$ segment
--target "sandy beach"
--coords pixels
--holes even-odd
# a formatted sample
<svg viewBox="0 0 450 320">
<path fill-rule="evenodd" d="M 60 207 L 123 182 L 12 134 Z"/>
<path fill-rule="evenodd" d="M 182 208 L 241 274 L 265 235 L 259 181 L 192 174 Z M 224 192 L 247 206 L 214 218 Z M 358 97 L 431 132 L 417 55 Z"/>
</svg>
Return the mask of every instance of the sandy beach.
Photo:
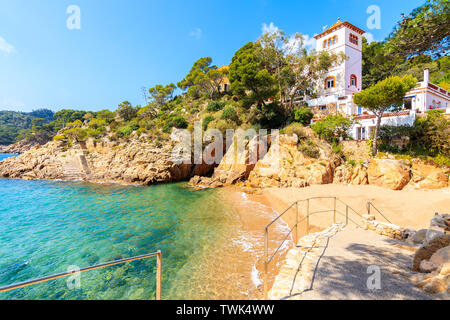
<svg viewBox="0 0 450 320">
<path fill-rule="evenodd" d="M 436 212 L 441 213 L 450 213 L 450 188 L 435 190 L 409 190 L 395 191 L 374 186 L 347 186 L 331 184 L 327 185 L 316 185 L 301 189 L 295 188 L 282 189 L 278 188 L 272 188 L 261 190 L 261 196 L 255 196 L 275 210 L 281 213 L 296 201 L 313 197 L 336 197 L 353 208 L 357 212 L 361 214 L 367 213 L 366 205 L 368 201 L 372 202 L 392 223 L 406 228 L 421 229 L 429 226 L 429 222 Z M 332 213 L 317 215 L 311 218 L 311 225 L 316 228 L 322 229 L 332 225 Z M 319 209 L 325 210 L 333 208 L 333 200 L 313 200 L 311 204 L 311 211 Z M 293 208 L 284 218 L 286 222 L 292 225 L 295 214 Z M 338 201 L 337 206 L 338 211 L 345 212 L 345 205 Z M 302 217 L 306 209 L 300 206 L 299 212 Z M 350 211 L 350 217 L 356 219 L 357 215 Z M 376 212 L 377 220 L 383 221 L 382 217 Z M 339 218 L 341 222 L 343 217 L 338 214 Z"/>
<path fill-rule="evenodd" d="M 237 245 L 222 249 L 223 255 L 227 257 L 233 270 L 221 267 L 226 275 L 222 280 L 227 281 L 237 276 L 237 271 L 247 275 L 240 282 L 252 288 L 250 296 L 261 298 L 262 290 L 264 241 L 264 227 L 296 201 L 313 197 L 336 197 L 342 201 L 337 203 L 337 212 L 345 212 L 345 206 L 343 202 L 351 207 L 360 214 L 367 214 L 366 203 L 370 201 L 393 223 L 400 226 L 417 230 L 428 227 L 430 219 L 434 216 L 435 212 L 448 213 L 450 206 L 450 188 L 437 190 L 429 190 L 395 191 L 373 186 L 346 186 L 329 184 L 312 186 L 305 188 L 272 188 L 257 190 L 252 193 L 245 193 L 243 189 L 236 187 L 229 187 L 221 189 L 221 193 L 226 201 L 238 214 L 240 222 L 240 236 L 231 240 Z M 269 228 L 269 259 L 276 250 L 294 224 L 296 208 L 294 206 L 279 220 Z M 283 262 L 288 249 L 292 247 L 293 243 L 291 235 L 271 263 L 269 269 L 269 287 L 270 287 Z M 333 212 L 316 214 L 310 218 L 310 233 L 321 231 L 332 225 Z M 310 211 L 319 211 L 333 209 L 334 200 L 330 199 L 314 200 L 310 202 Z M 306 225 L 304 221 L 299 224 L 298 234 L 299 238 L 306 235 Z M 350 210 L 349 218 L 357 223 L 361 223 L 361 218 Z M 305 216 L 306 208 L 300 203 L 299 210 L 299 221 Z M 338 214 L 337 221 L 344 221 L 345 217 Z M 377 212 L 376 217 L 380 222 L 384 220 Z M 223 262 L 223 258 L 217 260 Z M 237 297 L 232 293 L 233 298 Z"/>
</svg>

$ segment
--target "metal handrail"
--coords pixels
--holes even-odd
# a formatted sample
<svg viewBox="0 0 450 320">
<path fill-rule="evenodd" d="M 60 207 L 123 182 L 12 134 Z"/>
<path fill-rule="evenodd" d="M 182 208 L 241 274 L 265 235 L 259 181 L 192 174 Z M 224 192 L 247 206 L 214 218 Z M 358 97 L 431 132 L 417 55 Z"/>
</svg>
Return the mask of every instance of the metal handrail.
<svg viewBox="0 0 450 320">
<path fill-rule="evenodd" d="M 369 216 L 371 211 L 370 208 L 371 207 L 372 207 L 387 221 L 391 224 L 393 223 L 383 215 L 380 210 L 375 207 L 372 202 L 368 202 L 367 205 L 367 209 Z"/>
<path fill-rule="evenodd" d="M 141 260 L 157 256 L 156 289 L 156 300 L 161 300 L 161 291 L 162 269 L 162 251 L 157 251 L 157 252 L 119 260 L 109 262 L 84 268 L 76 271 L 66 272 L 28 281 L 3 287 L 0 288 L 0 293 L 9 291 L 53 280 L 93 270 L 125 263 L 134 261 Z"/>
<path fill-rule="evenodd" d="M 336 213 L 346 217 L 346 221 L 345 226 L 350 221 L 359 226 L 361 226 L 353 220 L 349 218 L 349 211 L 350 209 L 360 217 L 362 217 L 362 215 L 341 200 L 336 197 L 313 197 L 308 199 L 298 200 L 291 205 L 264 228 L 264 300 L 268 300 L 268 269 L 270 262 L 271 262 L 290 235 L 294 232 L 294 242 L 297 247 L 298 241 L 298 224 L 306 220 L 306 231 L 308 235 L 310 228 L 309 218 L 313 215 L 322 213 L 333 212 L 333 224 L 336 224 Z M 279 246 L 274 252 L 268 260 L 269 229 L 272 224 L 278 220 L 296 205 L 296 210 L 295 223 L 293 227 L 286 236 Z M 310 201 L 318 199 L 333 199 L 333 209 L 310 212 Z M 306 210 L 306 217 L 299 221 L 298 216 L 298 204 L 305 201 L 307 205 Z M 345 214 L 337 210 L 337 203 L 338 201 L 346 206 Z"/>
</svg>

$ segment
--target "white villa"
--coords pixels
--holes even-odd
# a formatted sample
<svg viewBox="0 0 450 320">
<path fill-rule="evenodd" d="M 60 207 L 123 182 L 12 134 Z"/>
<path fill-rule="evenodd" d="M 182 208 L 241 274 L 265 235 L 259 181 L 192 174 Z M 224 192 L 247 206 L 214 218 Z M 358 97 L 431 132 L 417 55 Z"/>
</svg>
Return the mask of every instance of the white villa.
<svg viewBox="0 0 450 320">
<path fill-rule="evenodd" d="M 315 49 L 319 52 L 325 50 L 334 53 L 344 52 L 349 58 L 341 64 L 333 67 L 324 78 L 317 83 L 317 98 L 305 101 L 315 114 L 314 122 L 327 115 L 340 113 L 354 118 L 358 122 L 351 130 L 350 135 L 357 140 L 369 139 L 371 131 L 375 129 L 375 116 L 367 112 L 353 103 L 353 95 L 362 90 L 362 38 L 365 31 L 349 23 L 339 21 L 314 38 L 318 41 Z M 406 95 L 404 108 L 401 112 L 385 114 L 382 120 L 382 125 L 412 125 L 417 115 L 433 109 L 445 110 L 450 115 L 450 93 L 443 89 L 429 82 L 429 71 L 425 69 L 423 82 L 419 82 L 417 86 Z"/>
</svg>

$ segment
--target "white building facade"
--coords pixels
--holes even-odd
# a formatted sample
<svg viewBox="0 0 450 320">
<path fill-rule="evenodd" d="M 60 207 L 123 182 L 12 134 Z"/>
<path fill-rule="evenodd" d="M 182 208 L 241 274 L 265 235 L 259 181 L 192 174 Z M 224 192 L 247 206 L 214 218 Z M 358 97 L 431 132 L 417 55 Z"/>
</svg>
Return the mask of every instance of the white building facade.
<svg viewBox="0 0 450 320">
<path fill-rule="evenodd" d="M 353 94 L 361 91 L 362 87 L 362 37 L 365 31 L 347 22 L 343 22 L 339 21 L 319 35 L 315 36 L 317 52 L 326 51 L 336 54 L 344 53 L 349 58 L 340 64 L 333 66 L 325 76 L 317 82 L 317 98 L 308 100 L 307 101 L 308 106 L 322 111 L 339 112 L 346 114 L 357 114 L 358 110 L 356 105 L 353 104 Z"/>
<path fill-rule="evenodd" d="M 357 122 L 350 130 L 349 134 L 356 140 L 365 140 L 369 138 L 376 125 L 376 117 L 372 114 L 354 104 L 352 96 L 362 90 L 362 38 L 365 31 L 349 23 L 339 21 L 315 38 L 317 41 L 316 50 L 320 52 L 325 50 L 331 53 L 344 53 L 348 58 L 342 63 L 332 67 L 326 75 L 316 83 L 317 98 L 305 101 L 315 114 L 314 122 L 325 116 L 339 113 L 354 118 Z M 437 109 L 450 113 L 450 93 L 443 89 L 429 82 L 429 70 L 424 71 L 424 81 L 418 83 L 418 85 L 405 96 L 405 104 L 402 112 L 392 113 L 387 113 L 382 117 L 381 125 L 390 125 L 394 126 L 407 125 L 412 126 L 418 114 L 424 113 L 430 110 Z"/>
</svg>

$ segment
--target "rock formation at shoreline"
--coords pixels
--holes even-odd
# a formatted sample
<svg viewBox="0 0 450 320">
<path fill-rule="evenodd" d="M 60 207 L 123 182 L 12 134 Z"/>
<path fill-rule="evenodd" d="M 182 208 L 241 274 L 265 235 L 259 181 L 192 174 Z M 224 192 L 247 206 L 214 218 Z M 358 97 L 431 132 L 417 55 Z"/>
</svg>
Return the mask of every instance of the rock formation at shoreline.
<svg viewBox="0 0 450 320">
<path fill-rule="evenodd" d="M 24 140 L 23 140 L 16 143 L 6 146 L 0 146 L 0 154 L 22 154 L 26 152 L 36 145 L 39 145 L 35 142 L 28 142 Z"/>
<path fill-rule="evenodd" d="M 53 141 L 43 146 L 35 146 L 20 156 L 6 159 L 0 163 L 0 177 L 9 178 L 34 179 L 59 179 L 71 181 L 85 181 L 103 183 L 109 183 L 147 185 L 153 184 L 186 181 L 195 174 L 208 174 L 214 166 L 204 164 L 200 165 L 178 164 L 173 163 L 170 146 L 159 148 L 150 143 L 138 140 L 133 140 L 126 143 L 109 142 L 107 141 L 95 142 L 91 139 L 84 143 L 75 144 L 69 149 L 65 143 Z"/>
<path fill-rule="evenodd" d="M 190 180 L 190 184 L 197 187 L 220 187 L 237 183 L 252 188 L 281 187 L 304 187 L 316 184 L 375 185 L 393 190 L 412 189 L 441 189 L 449 186 L 449 170 L 427 165 L 417 160 L 371 159 L 357 164 L 343 163 L 342 159 L 333 152 L 331 146 L 327 143 L 308 136 L 308 140 L 300 139 L 295 135 L 279 135 L 278 148 L 270 146 L 267 152 L 258 152 L 258 161 L 254 164 L 249 163 L 249 151 L 258 141 L 257 137 L 248 143 L 244 152 L 236 152 L 234 144 L 230 147 L 211 178 L 207 177 L 196 176 Z"/>
<path fill-rule="evenodd" d="M 117 142 L 106 139 L 98 141 L 91 139 L 81 143 L 75 143 L 69 148 L 66 142 L 52 141 L 43 146 L 36 145 L 18 157 L 10 158 L 0 162 L 0 177 L 6 178 L 80 180 L 93 182 L 146 185 L 184 181 L 189 181 L 192 186 L 213 188 L 236 184 L 253 188 L 276 187 L 304 187 L 315 184 L 376 185 L 394 190 L 411 189 L 437 189 L 449 187 L 449 169 L 438 168 L 416 160 L 371 159 L 357 164 L 344 161 L 332 151 L 331 145 L 313 136 L 299 138 L 295 135 L 279 135 L 277 144 L 271 145 L 270 137 L 257 137 L 245 141 L 244 147 L 237 148 L 235 141 L 226 152 L 219 165 L 211 164 L 194 165 L 190 164 L 177 164 L 173 162 L 171 143 L 159 148 L 144 138 L 134 137 L 126 142 Z"/>
</svg>

